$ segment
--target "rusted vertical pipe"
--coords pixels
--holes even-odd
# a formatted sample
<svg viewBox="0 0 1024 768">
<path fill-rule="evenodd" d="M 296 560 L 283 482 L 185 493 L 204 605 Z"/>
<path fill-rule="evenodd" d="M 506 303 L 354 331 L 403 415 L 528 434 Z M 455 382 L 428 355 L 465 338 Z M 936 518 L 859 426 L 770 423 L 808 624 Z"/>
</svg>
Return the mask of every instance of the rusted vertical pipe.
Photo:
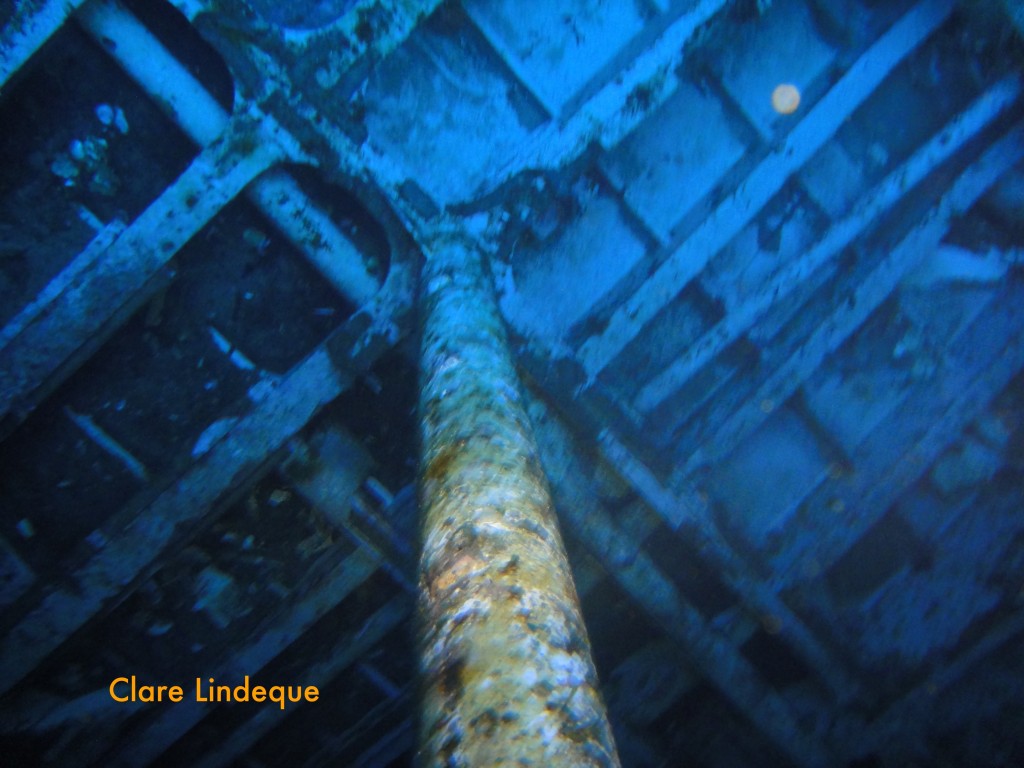
<svg viewBox="0 0 1024 768">
<path fill-rule="evenodd" d="M 429 254 L 422 281 L 420 306 L 423 320 L 420 406 L 422 449 L 420 488 L 424 542 L 420 565 L 420 642 L 424 695 L 418 757 L 420 766 L 615 766 L 619 764 L 597 681 L 574 584 L 508 349 L 504 327 L 479 252 L 453 235 Z"/>
</svg>

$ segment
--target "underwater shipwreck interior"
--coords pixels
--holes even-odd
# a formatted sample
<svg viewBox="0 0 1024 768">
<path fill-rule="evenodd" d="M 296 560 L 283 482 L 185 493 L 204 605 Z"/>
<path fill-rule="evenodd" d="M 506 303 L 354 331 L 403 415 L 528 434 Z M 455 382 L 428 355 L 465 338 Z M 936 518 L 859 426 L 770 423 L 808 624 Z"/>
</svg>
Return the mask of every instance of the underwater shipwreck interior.
<svg viewBox="0 0 1024 768">
<path fill-rule="evenodd" d="M 1024 4 L 1006 0 L 6 0 L 0 10 L 0 759 L 10 766 L 464 766 L 494 764 L 501 743 L 507 764 L 623 766 L 1022 766 L 1024 751 Z M 196 701 L 195 680 L 238 686 L 247 675 L 255 685 L 318 686 L 316 702 Z M 509 679 L 538 700 L 462 713 L 461 701 L 492 696 Z M 134 675 L 139 685 L 182 685 L 184 701 L 118 700 Z M 534 650 L 513 660 L 456 652 L 487 627 L 489 642 Z"/>
</svg>

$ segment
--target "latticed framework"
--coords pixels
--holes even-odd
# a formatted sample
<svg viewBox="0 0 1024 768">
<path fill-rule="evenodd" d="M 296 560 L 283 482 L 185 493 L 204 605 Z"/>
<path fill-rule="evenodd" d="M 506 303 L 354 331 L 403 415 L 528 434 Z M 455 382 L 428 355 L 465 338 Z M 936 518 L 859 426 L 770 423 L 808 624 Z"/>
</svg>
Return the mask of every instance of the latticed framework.
<svg viewBox="0 0 1024 768">
<path fill-rule="evenodd" d="M 1024 333 L 1021 12 L 1012 0 L 772 0 L 514 0 L 272 2 L 268 0 L 27 0 L 0 7 L 0 174 L 0 535 L 0 730 L 16 756 L 61 765 L 406 765 L 414 753 L 417 661 L 411 630 L 416 589 L 417 287 L 422 262 L 452 233 L 487 260 L 562 530 L 623 765 L 1012 764 L 1023 759 L 1024 659 L 1018 649 L 1024 629 Z M 142 681 L 190 684 L 194 677 L 320 685 L 320 702 L 290 707 L 116 704 L 106 692 L 112 678 L 134 674 Z M 778 85 L 795 86 L 796 109 L 771 100 Z"/>
</svg>

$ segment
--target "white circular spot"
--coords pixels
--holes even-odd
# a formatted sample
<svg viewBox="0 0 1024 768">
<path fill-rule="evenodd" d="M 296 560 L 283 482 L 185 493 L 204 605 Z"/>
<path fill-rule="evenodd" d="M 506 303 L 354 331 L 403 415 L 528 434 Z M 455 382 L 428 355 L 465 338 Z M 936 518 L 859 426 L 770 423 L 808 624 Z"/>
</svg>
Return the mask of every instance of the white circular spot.
<svg viewBox="0 0 1024 768">
<path fill-rule="evenodd" d="M 773 109 L 780 114 L 786 115 L 791 114 L 796 111 L 800 104 L 801 96 L 799 89 L 794 85 L 790 83 L 784 83 L 777 86 L 772 93 L 771 100 Z"/>
</svg>

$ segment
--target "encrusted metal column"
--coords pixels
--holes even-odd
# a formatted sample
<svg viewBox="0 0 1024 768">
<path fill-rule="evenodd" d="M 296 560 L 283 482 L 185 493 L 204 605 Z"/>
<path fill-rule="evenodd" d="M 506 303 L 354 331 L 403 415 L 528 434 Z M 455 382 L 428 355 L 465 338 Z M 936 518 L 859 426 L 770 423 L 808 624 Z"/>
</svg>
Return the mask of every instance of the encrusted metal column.
<svg viewBox="0 0 1024 768">
<path fill-rule="evenodd" d="M 507 345 L 503 322 L 479 250 L 455 235 L 429 253 L 422 281 L 420 306 L 423 320 L 420 409 L 423 451 L 420 484 L 424 544 L 420 566 L 420 640 L 424 695 L 418 757 L 421 766 L 617 766 L 618 762 L 570 569 Z"/>
</svg>

